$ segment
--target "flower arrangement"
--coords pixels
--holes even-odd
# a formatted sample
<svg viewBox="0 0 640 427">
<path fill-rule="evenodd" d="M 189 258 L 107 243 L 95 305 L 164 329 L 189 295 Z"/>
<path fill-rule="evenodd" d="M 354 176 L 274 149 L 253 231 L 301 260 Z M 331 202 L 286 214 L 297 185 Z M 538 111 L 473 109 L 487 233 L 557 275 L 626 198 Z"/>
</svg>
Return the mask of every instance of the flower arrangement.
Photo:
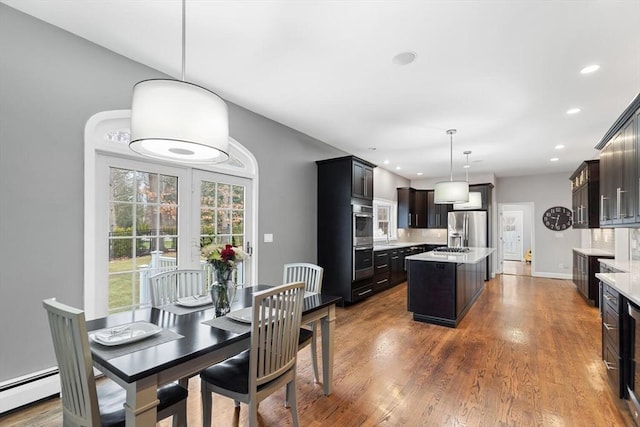
<svg viewBox="0 0 640 427">
<path fill-rule="evenodd" d="M 203 247 L 201 250 L 202 255 L 213 268 L 215 273 L 215 282 L 211 283 L 210 291 L 213 303 L 214 303 L 216 316 L 220 316 L 224 315 L 230 311 L 230 306 L 234 299 L 236 289 L 236 285 L 232 280 L 232 274 L 236 268 L 237 264 L 243 259 L 244 254 L 240 248 L 235 248 L 230 244 L 221 245 L 219 244 L 210 244 Z"/>
<path fill-rule="evenodd" d="M 238 247 L 234 247 L 230 244 L 220 245 L 222 244 L 211 244 L 203 247 L 201 252 L 204 257 L 213 267 L 219 277 L 218 280 L 230 280 L 232 272 L 234 271 L 238 263 L 243 259 L 244 255 L 243 251 Z"/>
</svg>

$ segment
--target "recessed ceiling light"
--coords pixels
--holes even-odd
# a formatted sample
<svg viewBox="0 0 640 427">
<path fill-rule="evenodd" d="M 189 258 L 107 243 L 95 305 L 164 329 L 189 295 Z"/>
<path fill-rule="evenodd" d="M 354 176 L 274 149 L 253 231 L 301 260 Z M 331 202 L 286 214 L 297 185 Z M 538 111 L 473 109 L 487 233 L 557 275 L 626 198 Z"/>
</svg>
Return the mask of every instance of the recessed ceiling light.
<svg viewBox="0 0 640 427">
<path fill-rule="evenodd" d="M 562 144 L 559 144 L 554 147 L 557 151 L 558 150 L 565 148 L 566 147 Z"/>
<path fill-rule="evenodd" d="M 407 51 L 398 54 L 393 57 L 392 61 L 394 64 L 402 66 L 407 65 L 415 61 L 417 55 L 415 52 L 411 51 Z"/>
<path fill-rule="evenodd" d="M 401 167 L 400 166 L 396 166 L 395 170 L 396 169 L 397 170 L 401 170 Z"/>
<path fill-rule="evenodd" d="M 418 172 L 417 174 L 418 176 L 422 176 L 424 174 L 422 172 Z"/>
<path fill-rule="evenodd" d="M 555 157 L 551 158 L 550 159 L 551 162 L 555 162 L 559 160 L 559 158 Z"/>
<path fill-rule="evenodd" d="M 382 162 L 386 165 L 389 164 L 389 160 L 385 160 Z"/>
<path fill-rule="evenodd" d="M 600 66 L 596 64 L 595 64 L 584 67 L 580 72 L 582 74 L 587 74 L 592 73 L 596 71 L 600 68 Z"/>
<path fill-rule="evenodd" d="M 372 151 L 376 151 L 376 147 L 369 147 L 368 149 Z"/>
<path fill-rule="evenodd" d="M 582 110 L 579 108 L 572 108 L 566 111 L 567 114 L 576 114 L 580 112 Z"/>
</svg>

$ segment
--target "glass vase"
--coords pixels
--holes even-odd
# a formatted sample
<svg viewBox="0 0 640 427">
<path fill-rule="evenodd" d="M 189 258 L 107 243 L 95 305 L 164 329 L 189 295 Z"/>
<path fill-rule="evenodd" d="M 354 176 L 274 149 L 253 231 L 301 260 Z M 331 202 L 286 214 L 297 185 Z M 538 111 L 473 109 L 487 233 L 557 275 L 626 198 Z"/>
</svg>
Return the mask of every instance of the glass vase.
<svg viewBox="0 0 640 427">
<path fill-rule="evenodd" d="M 233 270 L 215 270 L 215 280 L 211 286 L 210 293 L 215 310 L 215 316 L 218 317 L 223 316 L 229 312 L 230 312 L 230 307 L 234 300 L 236 291 L 236 284 L 233 282 L 232 277 Z"/>
</svg>

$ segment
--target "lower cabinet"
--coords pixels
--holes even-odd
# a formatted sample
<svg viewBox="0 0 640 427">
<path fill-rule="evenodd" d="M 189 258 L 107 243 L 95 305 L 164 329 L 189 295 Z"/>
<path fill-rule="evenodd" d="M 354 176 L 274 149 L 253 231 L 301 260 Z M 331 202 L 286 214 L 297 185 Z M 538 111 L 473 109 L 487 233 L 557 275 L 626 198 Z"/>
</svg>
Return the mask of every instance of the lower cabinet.
<svg viewBox="0 0 640 427">
<path fill-rule="evenodd" d="M 408 276 L 407 309 L 412 312 L 414 320 L 450 327 L 456 327 L 484 288 L 483 271 L 484 259 L 475 264 L 464 264 L 424 261 L 410 261 Z"/>
<path fill-rule="evenodd" d="M 374 269 L 373 290 L 376 292 L 384 290 L 391 287 L 390 274 L 391 270 L 390 266 L 391 250 L 374 251 Z"/>
<path fill-rule="evenodd" d="M 591 306 L 599 307 L 600 301 L 599 282 L 595 275 L 600 270 L 599 258 L 614 258 L 611 256 L 589 256 L 574 250 L 573 253 L 573 264 L 572 277 L 578 291 Z"/>
</svg>

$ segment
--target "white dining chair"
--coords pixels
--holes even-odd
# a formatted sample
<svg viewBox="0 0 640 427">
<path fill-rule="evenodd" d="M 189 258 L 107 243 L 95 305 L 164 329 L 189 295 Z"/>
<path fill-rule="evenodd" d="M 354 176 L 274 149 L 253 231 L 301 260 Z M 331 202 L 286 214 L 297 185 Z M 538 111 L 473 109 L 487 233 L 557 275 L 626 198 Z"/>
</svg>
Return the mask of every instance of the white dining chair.
<svg viewBox="0 0 640 427">
<path fill-rule="evenodd" d="M 297 281 L 301 281 L 305 283 L 305 290 L 308 292 L 321 293 L 323 276 L 323 268 L 317 265 L 309 263 L 289 263 L 284 265 L 283 283 L 288 283 Z M 311 344 L 311 358 L 315 382 L 319 383 L 319 378 L 317 354 L 317 340 L 318 320 L 307 325 L 312 334 L 309 340 L 308 334 L 302 333 L 299 345 L 299 350 Z"/>
<path fill-rule="evenodd" d="M 178 298 L 203 295 L 205 291 L 204 271 L 200 269 L 180 269 L 159 273 L 154 275 L 149 278 L 149 282 L 151 301 L 152 307 L 157 307 L 175 302 Z"/>
<path fill-rule="evenodd" d="M 304 298 L 304 282 L 296 282 L 282 285 L 253 294 L 250 348 L 231 358 L 205 369 L 200 373 L 203 415 L 203 426 L 207 427 L 211 425 L 212 413 L 212 393 L 220 394 L 249 405 L 249 427 L 258 426 L 257 410 L 259 402 L 286 385 L 294 427 L 299 425 L 297 409 L 296 384 L 296 366 L 301 315 Z"/>
<path fill-rule="evenodd" d="M 99 426 L 125 426 L 125 411 L 126 391 L 111 381 L 96 387 L 85 319 L 83 311 L 58 302 L 54 299 L 43 300 L 43 305 L 47 312 L 56 358 L 58 363 L 61 387 L 61 396 L 63 411 L 63 425 L 88 427 Z M 158 421 L 173 415 L 173 427 L 186 426 L 186 406 L 188 390 L 178 384 L 172 383 L 158 389 Z"/>
</svg>

